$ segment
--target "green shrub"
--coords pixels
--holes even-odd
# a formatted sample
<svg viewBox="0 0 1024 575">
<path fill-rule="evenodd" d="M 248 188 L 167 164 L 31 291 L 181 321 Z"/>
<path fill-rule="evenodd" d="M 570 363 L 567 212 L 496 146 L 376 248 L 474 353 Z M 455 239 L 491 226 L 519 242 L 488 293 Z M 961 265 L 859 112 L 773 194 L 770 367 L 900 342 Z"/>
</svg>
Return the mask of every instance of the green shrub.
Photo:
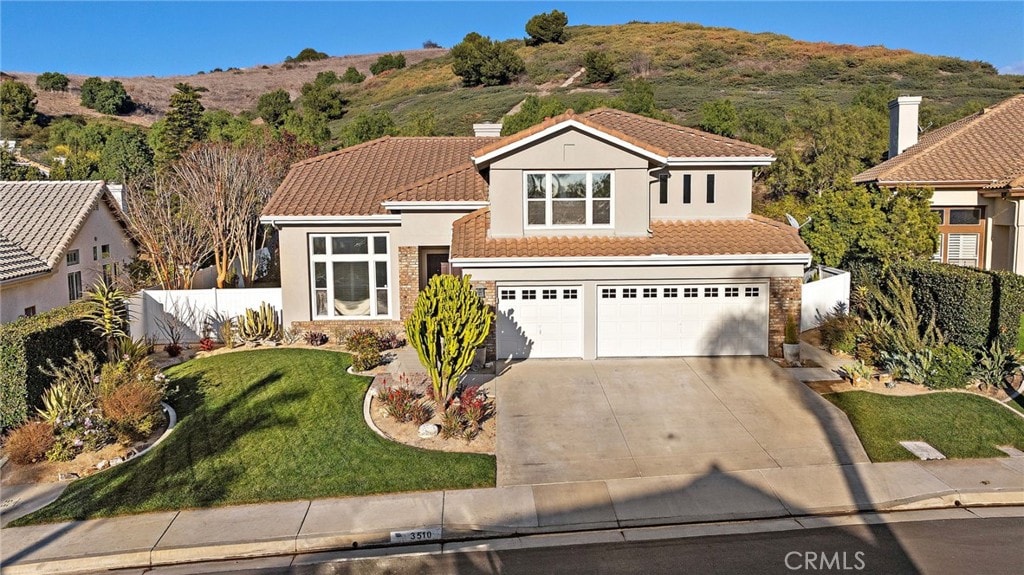
<svg viewBox="0 0 1024 575">
<path fill-rule="evenodd" d="M 975 350 L 987 349 L 990 337 L 993 295 L 992 276 L 984 272 L 963 267 L 931 262 L 907 262 L 893 267 L 894 275 L 906 278 L 914 288 L 914 301 L 922 318 L 934 316 L 936 325 L 948 341 L 966 349 Z"/>
<path fill-rule="evenodd" d="M 961 388 L 965 386 L 974 363 L 972 355 L 960 347 L 954 344 L 946 344 L 933 349 L 934 358 L 928 378 L 925 383 L 931 389 L 942 389 Z"/>
<path fill-rule="evenodd" d="M 53 376 L 40 370 L 47 365 L 47 359 L 57 362 L 74 356 L 76 340 L 84 350 L 99 350 L 101 343 L 99 337 L 82 318 L 86 310 L 85 303 L 77 303 L 56 309 L 0 326 L 0 428 L 10 428 L 24 421 L 27 417 L 30 408 L 41 407 L 42 392 L 53 383 Z"/>
<path fill-rule="evenodd" d="M 354 67 L 350 66 L 341 77 L 340 80 L 345 83 L 356 84 L 362 83 L 366 78 L 366 76 L 360 72 Z"/>
<path fill-rule="evenodd" d="M 381 364 L 381 358 L 379 353 L 359 353 L 354 356 L 352 362 L 352 366 L 355 371 L 362 372 L 368 371 L 376 367 Z"/>
<path fill-rule="evenodd" d="M 999 341 L 1003 349 L 1012 349 L 1017 346 L 1020 330 L 1021 318 L 1024 314 L 1024 276 L 1008 271 L 995 271 L 990 273 L 993 280 L 993 313 L 992 338 Z"/>
<path fill-rule="evenodd" d="M 39 421 L 31 421 L 11 431 L 4 444 L 4 452 L 10 459 L 14 463 L 21 465 L 33 463 L 42 459 L 53 445 L 55 441 L 53 426 L 47 423 Z"/>
<path fill-rule="evenodd" d="M 323 52 L 318 51 L 312 48 L 305 48 L 293 57 L 289 56 L 285 58 L 285 63 L 298 63 L 310 61 L 316 61 L 329 58 L 329 55 Z"/>
<path fill-rule="evenodd" d="M 47 91 L 67 91 L 69 80 L 67 76 L 58 72 L 46 72 L 39 75 L 36 80 L 36 85 L 41 89 Z"/>
<path fill-rule="evenodd" d="M 831 352 L 837 351 L 849 354 L 853 354 L 856 348 L 859 329 L 857 317 L 844 312 L 832 312 L 826 316 L 818 328 L 822 345 Z"/>
<path fill-rule="evenodd" d="M 371 74 L 378 75 L 386 70 L 399 69 L 406 67 L 406 60 L 404 54 L 383 54 L 370 67 Z"/>
<path fill-rule="evenodd" d="M 584 82 L 588 84 L 609 82 L 613 80 L 616 74 L 613 62 L 606 52 L 593 50 L 586 53 L 583 59 L 583 64 L 586 69 Z"/>
</svg>

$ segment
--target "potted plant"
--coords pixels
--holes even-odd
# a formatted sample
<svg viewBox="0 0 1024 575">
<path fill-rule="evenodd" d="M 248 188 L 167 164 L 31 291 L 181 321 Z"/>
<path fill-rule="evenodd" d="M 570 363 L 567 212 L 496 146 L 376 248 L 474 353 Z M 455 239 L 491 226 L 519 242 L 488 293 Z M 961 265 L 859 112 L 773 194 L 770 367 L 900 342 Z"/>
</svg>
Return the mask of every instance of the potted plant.
<svg viewBox="0 0 1024 575">
<path fill-rule="evenodd" d="M 787 319 L 785 327 L 783 350 L 783 356 L 786 362 L 790 364 L 795 364 L 800 362 L 800 351 L 799 328 L 794 316 L 790 315 Z"/>
</svg>

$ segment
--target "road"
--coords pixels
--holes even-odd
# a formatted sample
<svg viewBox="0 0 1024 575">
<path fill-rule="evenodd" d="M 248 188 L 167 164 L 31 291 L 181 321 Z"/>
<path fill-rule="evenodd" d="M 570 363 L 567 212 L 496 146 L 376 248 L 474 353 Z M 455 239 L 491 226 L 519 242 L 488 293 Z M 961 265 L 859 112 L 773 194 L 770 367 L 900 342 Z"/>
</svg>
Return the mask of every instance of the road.
<svg viewBox="0 0 1024 575">
<path fill-rule="evenodd" d="M 320 575 L 445 573 L 450 574 L 500 573 L 510 575 L 547 573 L 570 574 L 612 574 L 623 573 L 664 574 L 805 573 L 980 574 L 992 575 L 1024 573 L 1024 520 L 1020 517 L 920 521 L 674 539 L 505 550 L 426 554 L 316 562 L 310 564 L 269 567 L 237 564 L 233 571 L 266 575 L 279 573 Z"/>
</svg>

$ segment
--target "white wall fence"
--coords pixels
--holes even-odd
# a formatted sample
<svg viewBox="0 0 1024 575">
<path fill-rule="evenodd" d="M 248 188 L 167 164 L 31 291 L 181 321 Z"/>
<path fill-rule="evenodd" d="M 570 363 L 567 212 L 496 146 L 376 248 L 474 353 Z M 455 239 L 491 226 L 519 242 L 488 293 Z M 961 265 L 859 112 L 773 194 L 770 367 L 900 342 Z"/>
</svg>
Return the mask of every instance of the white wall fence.
<svg viewBox="0 0 1024 575">
<path fill-rule="evenodd" d="M 162 325 L 174 318 L 181 326 L 183 332 L 182 343 L 192 343 L 200 340 L 206 325 L 213 331 L 211 337 L 217 339 L 216 331 L 223 319 L 243 314 L 247 308 L 258 308 L 265 302 L 273 306 L 280 315 L 282 304 L 281 288 L 220 289 L 211 288 L 187 290 L 143 290 L 134 295 L 129 302 L 131 317 L 131 334 L 133 338 L 147 337 L 158 343 L 168 343 L 168 338 Z"/>
<path fill-rule="evenodd" d="M 805 274 L 804 282 L 802 289 L 801 332 L 817 327 L 823 318 L 839 304 L 848 310 L 850 293 L 851 277 L 848 271 L 822 266 L 818 266 L 808 270 Z"/>
</svg>

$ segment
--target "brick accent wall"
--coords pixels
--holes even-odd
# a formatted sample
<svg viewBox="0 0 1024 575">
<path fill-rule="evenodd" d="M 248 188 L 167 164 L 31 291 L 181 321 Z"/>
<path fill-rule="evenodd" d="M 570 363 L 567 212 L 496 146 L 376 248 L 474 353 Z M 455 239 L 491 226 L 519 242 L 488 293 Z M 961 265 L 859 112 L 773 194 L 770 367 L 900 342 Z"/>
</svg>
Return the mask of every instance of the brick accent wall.
<svg viewBox="0 0 1024 575">
<path fill-rule="evenodd" d="M 349 332 L 358 329 L 389 330 L 395 331 L 401 339 L 405 339 L 404 324 L 398 320 L 316 320 L 314 321 L 292 321 L 290 327 L 304 331 L 317 331 L 325 333 L 329 336 L 331 343 L 340 343 Z"/>
<path fill-rule="evenodd" d="M 413 311 L 419 291 L 420 272 L 419 265 L 419 248 L 415 246 L 399 246 L 398 271 L 399 305 L 399 312 L 402 319 L 409 317 Z"/>
<path fill-rule="evenodd" d="M 471 280 L 470 282 L 474 289 L 484 288 L 484 300 L 491 310 L 497 313 L 497 303 L 496 282 L 492 281 L 475 281 Z M 484 342 L 488 361 L 494 361 L 496 358 L 496 329 L 497 319 L 495 316 L 490 332 Z"/>
<path fill-rule="evenodd" d="M 769 330 L 768 351 L 770 357 L 782 357 L 782 346 L 785 336 L 785 327 L 787 319 L 792 316 L 799 326 L 801 313 L 802 293 L 802 277 L 784 278 L 770 278 L 769 295 Z"/>
</svg>

